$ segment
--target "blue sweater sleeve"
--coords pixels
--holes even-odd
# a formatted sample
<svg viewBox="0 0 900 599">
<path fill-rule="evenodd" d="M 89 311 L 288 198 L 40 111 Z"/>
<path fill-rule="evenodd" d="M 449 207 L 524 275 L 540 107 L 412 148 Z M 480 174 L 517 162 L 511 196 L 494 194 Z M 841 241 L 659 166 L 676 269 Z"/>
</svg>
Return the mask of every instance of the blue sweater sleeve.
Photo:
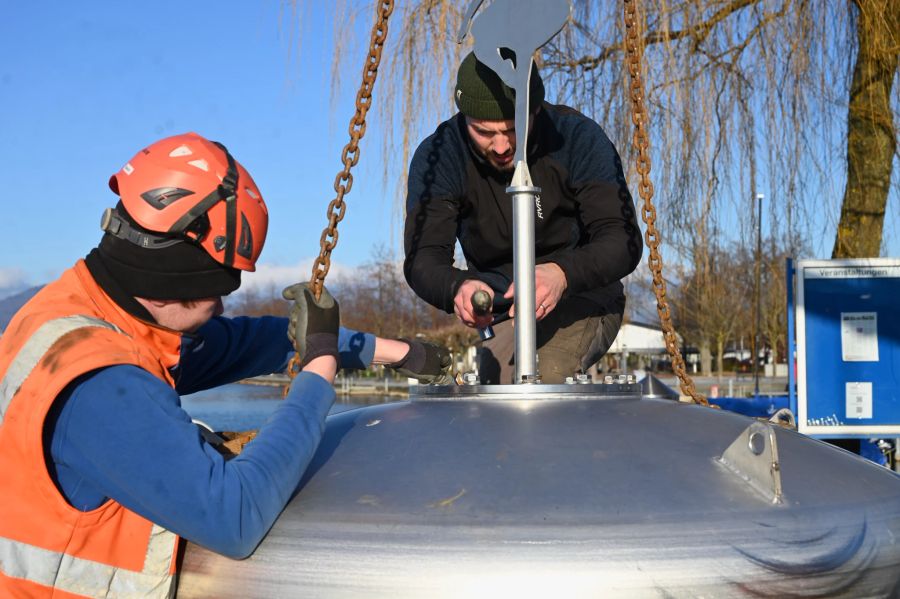
<svg viewBox="0 0 900 599">
<path fill-rule="evenodd" d="M 283 371 L 293 350 L 287 335 L 287 319 L 276 317 L 248 317 L 228 318 L 218 317 L 212 319 L 200 328 L 194 336 L 184 336 L 180 361 L 176 377 L 176 388 L 179 393 L 186 394 L 255 376 Z"/>
<path fill-rule="evenodd" d="M 288 319 L 279 317 L 249 317 L 227 318 L 218 317 L 208 321 L 194 336 L 184 338 L 181 358 L 176 378 L 176 388 L 179 393 L 186 394 L 255 376 L 284 371 L 294 350 L 287 335 Z M 339 332 L 339 357 L 341 369 L 364 369 L 371 365 L 375 350 L 375 335 L 342 328 Z"/>
<path fill-rule="evenodd" d="M 142 369 L 132 366 L 113 366 L 90 374 L 73 384 L 58 398 L 47 422 L 52 459 L 51 472 L 71 505 L 89 511 L 111 498 L 150 520 L 202 546 L 231 557 L 240 558 L 250 554 L 268 531 L 296 488 L 322 436 L 325 419 L 335 397 L 331 384 L 315 374 L 301 373 L 294 380 L 288 396 L 238 458 L 227 461 L 205 441 L 182 407 L 175 391 Z"/>
</svg>

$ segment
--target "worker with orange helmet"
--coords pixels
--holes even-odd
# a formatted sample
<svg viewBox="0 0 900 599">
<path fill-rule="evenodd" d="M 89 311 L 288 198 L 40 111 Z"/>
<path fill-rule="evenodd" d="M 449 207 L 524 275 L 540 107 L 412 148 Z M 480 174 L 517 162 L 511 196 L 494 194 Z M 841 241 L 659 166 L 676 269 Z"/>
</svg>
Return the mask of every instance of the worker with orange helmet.
<svg viewBox="0 0 900 599">
<path fill-rule="evenodd" d="M 100 245 L 33 297 L 13 318 L 0 340 L 0 556 L 0 596 L 170 596 L 174 589 L 177 541 L 180 536 L 234 558 L 246 557 L 254 550 L 294 492 L 323 432 L 325 418 L 335 398 L 332 384 L 338 366 L 384 363 L 425 382 L 445 380 L 450 365 L 446 350 L 424 343 L 381 339 L 339 327 L 339 306 L 326 289 L 318 300 L 304 283 L 284 290 L 293 305 L 290 318 L 223 318 L 222 297 L 239 288 L 243 271 L 253 271 L 265 241 L 269 215 L 260 192 L 247 170 L 222 145 L 192 133 L 165 138 L 143 149 L 109 180 L 120 201 L 103 215 Z M 226 461 L 181 407 L 180 395 L 283 369 L 296 350 L 301 366 L 284 402 L 239 457 Z"/>
</svg>

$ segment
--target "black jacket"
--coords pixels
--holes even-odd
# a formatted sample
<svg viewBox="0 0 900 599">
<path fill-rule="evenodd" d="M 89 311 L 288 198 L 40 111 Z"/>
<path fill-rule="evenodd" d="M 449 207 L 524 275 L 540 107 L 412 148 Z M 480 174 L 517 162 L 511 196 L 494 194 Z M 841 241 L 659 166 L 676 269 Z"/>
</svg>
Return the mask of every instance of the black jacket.
<svg viewBox="0 0 900 599">
<path fill-rule="evenodd" d="M 569 107 L 544 104 L 534 120 L 527 159 L 533 183 L 540 188 L 540 211 L 535 214 L 536 263 L 554 262 L 564 270 L 568 284 L 566 294 L 587 297 L 603 305 L 622 296 L 621 279 L 635 269 L 642 254 L 642 240 L 618 153 L 598 124 Z M 454 297 L 463 280 L 481 279 L 501 295 L 512 281 L 512 201 L 506 192 L 512 173 L 498 173 L 471 148 L 463 114 L 459 114 L 440 124 L 435 132 L 420 144 L 410 165 L 405 226 L 405 277 L 415 292 L 428 303 L 452 313 Z M 453 268 L 455 239 L 459 239 L 469 270 Z M 497 300 L 495 311 L 505 310 L 505 306 Z"/>
</svg>

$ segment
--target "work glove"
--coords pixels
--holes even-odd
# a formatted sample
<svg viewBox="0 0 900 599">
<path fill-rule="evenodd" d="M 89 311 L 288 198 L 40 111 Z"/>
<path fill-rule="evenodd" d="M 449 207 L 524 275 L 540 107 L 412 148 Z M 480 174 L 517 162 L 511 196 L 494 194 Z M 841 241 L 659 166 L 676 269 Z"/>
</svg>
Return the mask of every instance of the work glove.
<svg viewBox="0 0 900 599">
<path fill-rule="evenodd" d="M 402 375 L 415 379 L 424 384 L 449 384 L 453 380 L 451 372 L 452 359 L 450 353 L 445 347 L 428 342 L 406 339 L 401 339 L 411 347 L 402 360 L 386 365 Z"/>
<path fill-rule="evenodd" d="M 282 295 L 285 299 L 294 301 L 289 314 L 288 336 L 299 356 L 301 369 L 317 357 L 329 355 L 338 359 L 338 332 L 340 319 L 338 303 L 323 286 L 321 297 L 317 301 L 308 283 L 299 283 L 283 289 Z"/>
</svg>

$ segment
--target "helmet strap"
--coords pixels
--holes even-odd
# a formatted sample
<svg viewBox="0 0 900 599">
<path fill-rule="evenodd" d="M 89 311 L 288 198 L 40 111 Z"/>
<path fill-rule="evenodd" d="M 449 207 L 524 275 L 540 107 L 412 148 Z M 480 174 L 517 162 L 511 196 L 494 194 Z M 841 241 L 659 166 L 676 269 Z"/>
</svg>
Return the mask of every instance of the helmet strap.
<svg viewBox="0 0 900 599">
<path fill-rule="evenodd" d="M 106 208 L 101 219 L 101 229 L 105 232 L 118 238 L 147 249 L 162 249 L 184 242 L 184 239 L 158 235 L 136 229 L 128 221 L 124 219 L 112 208 Z"/>
<path fill-rule="evenodd" d="M 220 195 L 226 203 L 226 232 L 224 264 L 229 267 L 233 266 L 235 250 L 237 239 L 237 185 L 239 176 L 234 159 L 224 146 L 218 142 L 214 142 L 224 151 L 228 162 L 227 173 L 218 189 Z"/>
</svg>

